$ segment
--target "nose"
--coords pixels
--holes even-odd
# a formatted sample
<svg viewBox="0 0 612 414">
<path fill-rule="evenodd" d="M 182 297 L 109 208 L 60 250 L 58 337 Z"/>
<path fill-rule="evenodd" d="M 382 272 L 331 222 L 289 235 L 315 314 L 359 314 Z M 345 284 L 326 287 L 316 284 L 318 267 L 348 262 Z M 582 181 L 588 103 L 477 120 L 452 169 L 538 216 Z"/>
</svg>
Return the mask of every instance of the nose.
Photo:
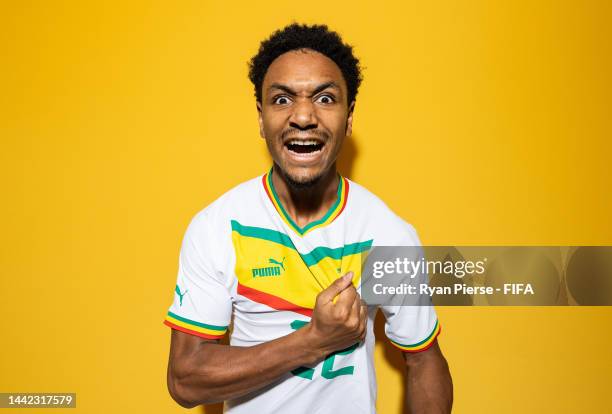
<svg viewBox="0 0 612 414">
<path fill-rule="evenodd" d="M 289 120 L 291 127 L 298 129 L 305 130 L 317 128 L 318 124 L 314 106 L 310 99 L 299 99 L 294 105 L 293 111 Z"/>
</svg>

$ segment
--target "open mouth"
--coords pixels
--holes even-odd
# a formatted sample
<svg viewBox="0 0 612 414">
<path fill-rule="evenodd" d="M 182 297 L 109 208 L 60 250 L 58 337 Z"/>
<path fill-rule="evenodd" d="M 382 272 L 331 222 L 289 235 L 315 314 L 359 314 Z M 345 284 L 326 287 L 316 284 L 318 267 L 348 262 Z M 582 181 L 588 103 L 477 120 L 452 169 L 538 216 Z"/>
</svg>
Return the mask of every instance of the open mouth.
<svg viewBox="0 0 612 414">
<path fill-rule="evenodd" d="M 301 154 L 313 154 L 322 150 L 324 143 L 320 141 L 312 139 L 301 140 L 295 139 L 291 139 L 284 143 L 286 148 L 290 151 L 294 153 Z"/>
</svg>

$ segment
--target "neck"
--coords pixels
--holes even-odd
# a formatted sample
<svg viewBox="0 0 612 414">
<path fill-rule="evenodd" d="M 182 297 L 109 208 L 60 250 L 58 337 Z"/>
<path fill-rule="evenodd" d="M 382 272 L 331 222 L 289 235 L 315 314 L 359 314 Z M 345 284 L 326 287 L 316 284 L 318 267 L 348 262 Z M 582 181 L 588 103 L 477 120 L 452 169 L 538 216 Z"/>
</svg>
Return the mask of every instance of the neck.
<svg viewBox="0 0 612 414">
<path fill-rule="evenodd" d="M 312 185 L 305 187 L 297 187 L 291 184 L 275 164 L 273 168 L 272 182 L 279 199 L 287 213 L 299 227 L 303 227 L 311 222 L 322 218 L 336 201 L 339 182 L 339 177 L 334 164 L 329 170 Z"/>
</svg>

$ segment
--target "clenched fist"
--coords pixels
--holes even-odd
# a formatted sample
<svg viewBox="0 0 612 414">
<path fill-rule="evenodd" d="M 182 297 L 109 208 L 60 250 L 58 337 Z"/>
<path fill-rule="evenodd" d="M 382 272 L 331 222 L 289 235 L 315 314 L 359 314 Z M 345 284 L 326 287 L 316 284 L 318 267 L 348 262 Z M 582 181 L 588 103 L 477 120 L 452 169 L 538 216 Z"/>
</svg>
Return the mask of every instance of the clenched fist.
<svg viewBox="0 0 612 414">
<path fill-rule="evenodd" d="M 323 356 L 348 347 L 365 338 L 367 322 L 367 307 L 352 284 L 353 273 L 349 272 L 337 280 L 330 286 L 321 292 L 317 297 L 311 320 L 308 326 L 311 343 Z"/>
</svg>

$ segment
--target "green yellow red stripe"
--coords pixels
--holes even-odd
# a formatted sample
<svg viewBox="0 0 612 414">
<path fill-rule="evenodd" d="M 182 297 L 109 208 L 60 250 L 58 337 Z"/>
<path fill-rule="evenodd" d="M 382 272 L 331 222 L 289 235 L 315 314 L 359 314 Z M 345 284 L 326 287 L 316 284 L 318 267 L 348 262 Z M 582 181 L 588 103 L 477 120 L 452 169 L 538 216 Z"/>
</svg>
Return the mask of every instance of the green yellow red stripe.
<svg viewBox="0 0 612 414">
<path fill-rule="evenodd" d="M 314 265 L 327 257 L 338 260 L 348 256 L 368 251 L 372 247 L 373 239 L 362 242 L 351 243 L 337 248 L 332 248 L 324 246 L 317 247 L 313 249 L 308 253 L 303 254 L 299 253 L 288 235 L 274 230 L 259 227 L 255 227 L 243 225 L 235 220 L 231 220 L 231 229 L 242 236 L 254 238 L 273 242 L 289 248 L 297 252 L 302 258 L 305 264 L 309 267 Z"/>
<path fill-rule="evenodd" d="M 417 343 L 409 345 L 396 342 L 397 341 L 390 340 L 393 345 L 405 352 L 418 352 L 423 351 L 429 348 L 434 342 L 437 337 L 441 332 L 441 328 L 437 319 L 434 328 L 429 336 L 423 340 Z"/>
<path fill-rule="evenodd" d="M 305 308 L 290 302 L 280 297 L 257 290 L 239 283 L 237 287 L 237 293 L 255 302 L 260 303 L 277 310 L 291 311 L 311 318 L 313 310 L 311 309 Z"/>
<path fill-rule="evenodd" d="M 224 336 L 227 330 L 228 326 L 221 326 L 206 324 L 188 319 L 175 314 L 169 311 L 164 321 L 166 325 L 177 330 L 198 336 L 209 339 L 218 339 Z"/>
<path fill-rule="evenodd" d="M 312 222 L 303 227 L 299 227 L 287 213 L 282 204 L 274 188 L 272 180 L 272 169 L 262 177 L 263 186 L 270 200 L 285 223 L 299 234 L 304 235 L 309 232 L 320 227 L 327 225 L 335 220 L 342 212 L 346 205 L 348 197 L 349 184 L 347 179 L 341 176 L 339 182 L 336 200 L 325 215 L 320 219 Z"/>
</svg>

